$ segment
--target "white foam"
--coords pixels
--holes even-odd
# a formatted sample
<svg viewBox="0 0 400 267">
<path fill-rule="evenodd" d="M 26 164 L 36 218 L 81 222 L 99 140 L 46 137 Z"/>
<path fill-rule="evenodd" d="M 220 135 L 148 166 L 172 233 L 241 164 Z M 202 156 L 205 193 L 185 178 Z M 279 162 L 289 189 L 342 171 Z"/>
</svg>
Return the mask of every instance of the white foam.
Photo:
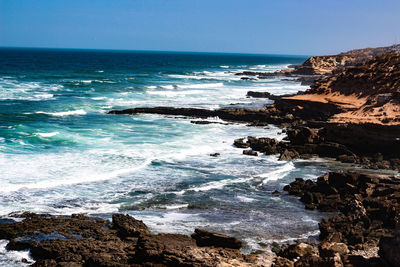
<svg viewBox="0 0 400 267">
<path fill-rule="evenodd" d="M 174 204 L 170 205 L 167 205 L 163 207 L 166 209 L 171 210 L 176 209 L 180 209 L 187 208 L 188 206 L 188 204 Z"/>
<path fill-rule="evenodd" d="M 156 86 L 148 86 L 145 88 L 150 89 L 156 89 L 158 87 Z"/>
<path fill-rule="evenodd" d="M 241 201 L 246 203 L 250 203 L 255 201 L 255 199 L 243 196 L 237 196 L 237 198 Z"/>
<path fill-rule="evenodd" d="M 10 250 L 10 251 L 6 249 L 6 245 L 7 245 L 9 241 L 7 240 L 0 240 L 0 264 L 4 266 L 27 266 L 34 263 L 35 261 L 31 258 L 29 254 L 29 250 L 16 251 Z M 25 259 L 29 261 L 31 263 L 23 263 L 21 259 Z"/>
<path fill-rule="evenodd" d="M 200 94 L 204 93 L 200 90 L 190 90 L 186 91 L 151 91 L 146 93 L 154 95 L 159 95 L 163 96 L 172 97 L 180 95 L 187 95 Z"/>
<path fill-rule="evenodd" d="M 224 187 L 228 185 L 239 183 L 244 183 L 249 181 L 253 179 L 253 177 L 249 177 L 247 178 L 229 179 L 225 179 L 223 180 L 210 182 L 198 187 L 189 188 L 178 192 L 175 194 L 181 195 L 188 191 L 202 192 L 207 191 L 218 189 L 222 189 Z"/>
<path fill-rule="evenodd" d="M 48 188 L 100 181 L 104 181 L 134 172 L 147 166 L 152 162 L 152 158 L 148 158 L 139 163 L 135 166 L 131 167 L 127 164 L 121 165 L 102 166 L 101 158 L 97 159 L 99 153 L 105 154 L 99 150 L 87 155 L 81 154 L 52 154 L 36 155 L 34 160 L 30 160 L 28 164 L 25 159 L 31 157 L 27 155 L 14 156 L 13 158 L 7 158 L 0 153 L 0 169 L 4 166 L 10 167 L 2 173 L 4 177 L 10 177 L 6 180 L 0 181 L 0 192 L 10 192 L 17 191 L 24 188 L 31 189 L 41 189 Z M 109 151 L 114 155 L 118 151 Z M 28 175 L 31 178 L 27 179 Z"/>
<path fill-rule="evenodd" d="M 174 75 L 168 75 L 169 77 L 178 79 L 182 79 L 189 80 L 187 79 L 202 80 L 214 80 L 231 81 L 238 80 L 242 79 L 233 72 L 220 71 L 212 72 L 204 71 L 202 72 L 197 72 L 190 74 L 182 75 L 178 75 L 172 74 Z"/>
<path fill-rule="evenodd" d="M 95 100 L 104 100 L 108 98 L 106 97 L 93 97 L 90 99 Z"/>
<path fill-rule="evenodd" d="M 221 66 L 219 67 L 221 68 L 229 68 L 230 66 L 223 65 Z"/>
<path fill-rule="evenodd" d="M 173 90 L 175 88 L 174 85 L 162 85 L 164 86 L 159 86 L 164 89 Z"/>
<path fill-rule="evenodd" d="M 181 85 L 177 85 L 178 88 L 182 88 L 195 89 L 200 88 L 198 89 L 207 88 L 215 88 L 224 86 L 224 84 L 222 83 L 212 83 L 208 84 L 191 84 Z"/>
<path fill-rule="evenodd" d="M 291 162 L 287 162 L 286 164 L 278 166 L 278 169 L 270 172 L 258 175 L 259 177 L 264 178 L 265 178 L 263 181 L 264 184 L 270 181 L 275 181 L 283 178 L 288 174 L 294 169 L 295 169 L 294 164 Z"/>
<path fill-rule="evenodd" d="M 92 83 L 92 80 L 83 80 L 79 82 L 83 83 L 87 83 L 85 84 Z"/>
<path fill-rule="evenodd" d="M 51 137 L 56 135 L 60 133 L 58 132 L 52 132 L 48 133 L 38 133 L 36 134 L 42 137 Z"/>
<path fill-rule="evenodd" d="M 61 85 L 50 84 L 50 85 L 42 83 L 36 82 L 20 82 L 13 80 L 5 80 L 3 79 L 0 83 L 0 100 L 21 100 L 36 101 L 53 99 L 54 95 L 47 92 L 49 91 L 55 91 L 64 87 Z"/>
<path fill-rule="evenodd" d="M 45 99 L 51 98 L 55 95 L 51 94 L 36 94 L 35 96 L 36 98 Z"/>
<path fill-rule="evenodd" d="M 82 110 L 76 110 L 61 112 L 45 112 L 41 111 L 35 112 L 38 114 L 45 114 L 53 116 L 64 116 L 81 115 L 86 115 L 87 113 L 86 111 L 81 109 Z"/>
</svg>

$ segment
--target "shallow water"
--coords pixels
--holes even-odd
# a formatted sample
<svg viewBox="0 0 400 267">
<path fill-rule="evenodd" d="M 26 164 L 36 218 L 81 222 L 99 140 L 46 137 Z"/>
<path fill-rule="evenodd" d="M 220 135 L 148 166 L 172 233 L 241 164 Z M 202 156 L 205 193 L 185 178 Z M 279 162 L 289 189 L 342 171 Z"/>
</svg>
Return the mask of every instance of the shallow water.
<svg viewBox="0 0 400 267">
<path fill-rule="evenodd" d="M 143 221 L 155 232 L 167 232 L 192 233 L 196 226 L 236 236 L 245 241 L 247 250 L 260 248 L 259 242 L 267 243 L 273 240 L 289 240 L 318 235 L 317 221 L 322 217 L 318 212 L 306 211 L 297 199 L 283 194 L 277 197 L 271 194 L 297 177 L 316 178 L 331 167 L 325 161 L 302 161 L 290 162 L 278 161 L 276 156 L 251 157 L 242 155 L 242 150 L 231 146 L 234 139 L 251 135 L 284 138 L 278 127 L 248 127 L 242 124 L 215 124 L 201 125 L 189 123 L 191 119 L 153 115 L 121 116 L 105 114 L 112 109 L 148 106 L 160 106 L 216 108 L 229 106 L 262 107 L 270 100 L 246 98 L 246 91 L 266 91 L 276 94 L 293 93 L 307 88 L 297 83 L 275 79 L 244 81 L 234 74 L 242 70 L 275 71 L 305 61 L 305 57 L 219 54 L 65 50 L 38 50 L 0 49 L 0 156 L 0 215 L 5 216 L 11 212 L 30 211 L 58 214 L 84 213 L 105 218 L 116 212 L 128 213 Z M 16 255 L 0 252 L 0 258 L 13 262 Z M 210 153 L 220 153 L 220 157 L 210 157 Z M 209 118 L 218 122 L 219 118 Z"/>
</svg>

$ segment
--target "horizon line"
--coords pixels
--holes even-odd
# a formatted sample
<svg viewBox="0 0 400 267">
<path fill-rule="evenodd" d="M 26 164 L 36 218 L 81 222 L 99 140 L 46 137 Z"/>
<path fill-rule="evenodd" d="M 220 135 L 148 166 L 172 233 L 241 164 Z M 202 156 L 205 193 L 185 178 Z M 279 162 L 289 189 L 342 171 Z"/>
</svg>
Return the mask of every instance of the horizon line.
<svg viewBox="0 0 400 267">
<path fill-rule="evenodd" d="M 293 54 L 271 53 L 262 53 L 240 52 L 222 52 L 200 51 L 184 50 L 180 51 L 176 50 L 162 50 L 140 49 L 121 49 L 99 48 L 71 48 L 49 47 L 39 47 L 17 46 L 0 46 L 0 49 L 36 49 L 41 50 L 39 49 L 60 50 L 77 50 L 100 51 L 106 51 L 110 52 L 115 51 L 115 52 L 119 51 L 124 52 L 148 52 L 171 53 L 187 53 L 210 54 L 231 54 L 252 55 L 279 56 L 300 56 L 309 57 L 314 55 L 302 54 Z"/>
</svg>

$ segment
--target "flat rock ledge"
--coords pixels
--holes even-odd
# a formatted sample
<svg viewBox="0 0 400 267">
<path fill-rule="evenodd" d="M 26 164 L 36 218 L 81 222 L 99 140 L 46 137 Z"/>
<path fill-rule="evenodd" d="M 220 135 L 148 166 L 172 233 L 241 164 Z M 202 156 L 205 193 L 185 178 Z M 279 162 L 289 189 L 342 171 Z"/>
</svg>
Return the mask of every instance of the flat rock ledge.
<svg viewBox="0 0 400 267">
<path fill-rule="evenodd" d="M 244 150 L 244 154 L 249 155 L 253 155 L 257 151 L 269 155 L 279 155 L 279 160 L 284 160 L 288 161 L 300 158 L 307 159 L 314 157 L 319 157 L 332 158 L 344 163 L 348 163 L 361 166 L 371 169 L 385 169 L 400 170 L 400 155 L 397 149 L 399 145 L 398 140 L 379 140 L 371 136 L 363 136 L 362 128 L 349 126 L 325 127 L 319 129 L 302 126 L 297 126 L 286 129 L 287 137 L 280 141 L 274 138 L 263 137 L 257 138 L 251 136 L 234 140 L 233 145 L 239 148 L 249 148 L 252 150 Z M 367 146 L 358 146 L 358 142 L 366 144 L 377 141 Z M 380 144 L 380 150 L 375 147 Z M 379 150 L 385 154 L 375 152 Z"/>
<path fill-rule="evenodd" d="M 265 254 L 255 255 L 245 255 L 240 252 L 241 242 L 236 238 L 216 233 L 212 233 L 202 229 L 196 229 L 192 237 L 180 234 L 151 234 L 147 226 L 142 222 L 128 215 L 120 214 L 114 214 L 111 221 L 93 218 L 80 214 L 69 216 L 54 216 L 46 214 L 38 214 L 26 212 L 18 216 L 21 220 L 12 222 L 8 220 L 0 223 L 0 238 L 9 240 L 7 250 L 24 250 L 29 249 L 31 256 L 35 261 L 31 266 L 111 266 L 115 267 L 126 266 L 226 266 L 267 266 L 272 264 L 271 257 Z"/>
</svg>

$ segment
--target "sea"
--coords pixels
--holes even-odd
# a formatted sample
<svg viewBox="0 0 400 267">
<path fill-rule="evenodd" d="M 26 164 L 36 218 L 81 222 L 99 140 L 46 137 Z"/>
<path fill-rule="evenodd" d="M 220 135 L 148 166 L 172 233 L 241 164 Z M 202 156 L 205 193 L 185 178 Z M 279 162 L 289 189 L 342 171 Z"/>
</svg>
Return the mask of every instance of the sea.
<svg viewBox="0 0 400 267">
<path fill-rule="evenodd" d="M 333 167 L 323 159 L 287 161 L 279 161 L 276 155 L 247 156 L 242 154 L 242 150 L 233 146 L 234 139 L 250 136 L 283 139 L 286 135 L 278 126 L 252 127 L 245 124 L 225 122 L 217 118 L 206 118 L 213 124 L 195 124 L 190 121 L 201 119 L 158 115 L 108 115 L 108 111 L 115 109 L 164 106 L 215 109 L 225 107 L 260 108 L 273 102 L 267 99 L 246 98 L 247 91 L 261 91 L 279 95 L 303 91 L 308 88 L 295 81 L 279 78 L 243 80 L 236 73 L 246 71 L 274 72 L 305 61 L 306 56 L 172 52 L 52 49 L 0 48 L 0 217 L 6 219 L 25 211 L 66 215 L 77 213 L 109 219 L 113 213 L 129 214 L 147 224 L 153 233 L 176 233 L 191 234 L 197 227 L 234 236 L 243 241 L 245 253 L 261 249 L 273 241 L 288 242 L 297 239 L 318 238 L 318 222 L 324 214 L 306 210 L 298 198 L 286 195 L 281 189 L 297 177 L 315 179 Z M 0 266 L 24 266 L 20 258 L 29 258 L 28 251 L 8 252 L 5 248 L 7 240 L 0 240 Z M 214 153 L 220 153 L 218 157 L 209 156 Z M 279 195 L 273 194 L 275 190 L 281 191 Z"/>
</svg>

